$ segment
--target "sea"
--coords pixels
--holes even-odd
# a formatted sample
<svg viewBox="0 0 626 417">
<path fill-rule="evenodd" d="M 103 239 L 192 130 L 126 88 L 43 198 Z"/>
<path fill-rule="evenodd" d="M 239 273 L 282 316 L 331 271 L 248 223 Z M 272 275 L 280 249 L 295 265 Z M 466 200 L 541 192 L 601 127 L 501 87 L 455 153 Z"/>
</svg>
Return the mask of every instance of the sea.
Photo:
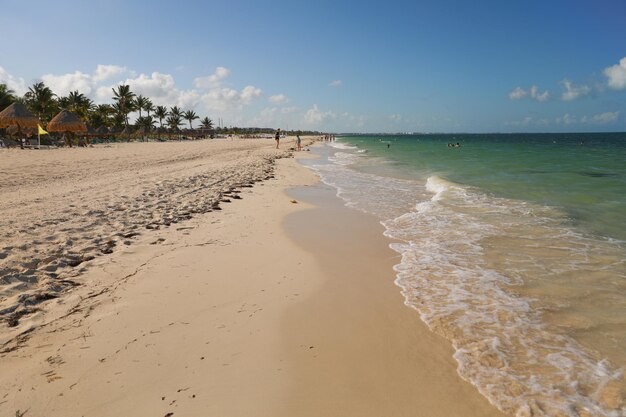
<svg viewBox="0 0 626 417">
<path fill-rule="evenodd" d="M 536 416 L 626 416 L 626 133 L 574 133 L 570 134 L 539 134 L 369 135 L 341 136 L 312 150 L 321 157 L 307 162 L 349 207 L 374 215 L 383 226 L 391 248 L 398 253 L 395 281 L 408 307 L 413 308 L 427 327 L 453 344 L 459 375 L 477 388 L 491 403 L 508 415 L 519 417 Z"/>
</svg>

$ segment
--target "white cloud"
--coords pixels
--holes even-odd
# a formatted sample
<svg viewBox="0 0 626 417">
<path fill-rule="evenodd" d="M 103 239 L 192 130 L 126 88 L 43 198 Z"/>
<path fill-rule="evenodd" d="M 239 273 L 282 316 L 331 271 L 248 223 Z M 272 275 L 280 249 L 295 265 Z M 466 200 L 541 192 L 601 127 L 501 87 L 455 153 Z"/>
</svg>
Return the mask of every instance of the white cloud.
<svg viewBox="0 0 626 417">
<path fill-rule="evenodd" d="M 598 114 L 591 116 L 583 116 L 579 118 L 570 114 L 566 114 L 561 117 L 556 118 L 556 123 L 565 125 L 578 124 L 593 124 L 600 125 L 609 124 L 615 122 L 619 119 L 619 110 L 614 112 L 606 112 Z"/>
<path fill-rule="evenodd" d="M 536 85 L 532 85 L 530 90 L 530 94 L 532 98 L 538 101 L 542 102 L 548 100 L 549 96 L 549 92 L 547 90 L 542 93 L 539 93 L 539 89 Z"/>
<path fill-rule="evenodd" d="M 589 117 L 586 116 L 581 119 L 581 123 L 604 124 L 609 124 L 614 122 L 618 120 L 620 111 L 614 112 L 607 112 L 599 114 Z"/>
<path fill-rule="evenodd" d="M 105 65 L 99 64 L 94 73 L 90 74 L 78 71 L 61 75 L 46 74 L 40 78 L 53 92 L 59 96 L 66 96 L 72 91 L 77 91 L 89 97 L 99 97 L 104 92 L 97 93 L 100 88 L 99 84 L 104 81 L 126 74 L 134 76 L 134 72 L 130 71 L 125 67 L 114 65 Z M 109 93 L 106 97 L 111 98 Z"/>
<path fill-rule="evenodd" d="M 90 95 L 95 84 L 92 76 L 76 70 L 75 72 L 57 76 L 56 75 L 48 74 L 42 76 L 42 80 L 53 92 L 59 96 L 66 96 L 72 91 L 76 90 L 88 96 Z"/>
<path fill-rule="evenodd" d="M 236 90 L 228 88 L 216 88 L 202 95 L 202 101 L 210 110 L 222 111 L 237 107 L 239 100 L 239 94 Z"/>
<path fill-rule="evenodd" d="M 323 123 L 329 120 L 336 118 L 336 114 L 331 111 L 322 112 L 315 103 L 312 108 L 307 111 L 304 116 L 305 121 L 311 124 L 318 124 Z"/>
<path fill-rule="evenodd" d="M 605 123 L 609 123 L 617 121 L 619 117 L 619 111 L 615 111 L 617 112 L 607 112 L 593 116 L 592 119 L 595 122 L 604 124 Z"/>
<path fill-rule="evenodd" d="M 282 104 L 288 102 L 288 98 L 283 94 L 279 94 L 277 95 L 273 95 L 269 97 L 269 101 L 274 104 Z"/>
<path fill-rule="evenodd" d="M 342 81 L 340 80 L 335 80 L 331 82 L 330 81 L 329 86 L 335 87 L 339 87 L 342 86 Z"/>
<path fill-rule="evenodd" d="M 253 86 L 246 86 L 241 92 L 240 94 L 241 100 L 243 104 L 250 104 L 254 99 L 259 98 L 262 94 L 262 90 Z"/>
<path fill-rule="evenodd" d="M 178 90 L 173 102 L 178 106 L 184 109 L 192 109 L 196 108 L 199 103 L 201 99 L 201 95 L 197 92 L 192 90 Z M 165 105 L 168 103 L 162 103 Z"/>
<path fill-rule="evenodd" d="M 115 65 L 105 65 L 99 64 L 97 67 L 95 72 L 92 77 L 94 82 L 100 82 L 115 77 L 115 76 L 124 74 L 129 72 L 127 68 Z M 132 75 L 134 76 L 134 72 Z"/>
<path fill-rule="evenodd" d="M 252 86 L 247 86 L 240 92 L 234 89 L 228 88 L 214 88 L 202 95 L 201 102 L 209 109 L 215 111 L 222 111 L 242 109 L 245 105 L 251 104 L 254 100 L 262 95 L 262 90 Z"/>
<path fill-rule="evenodd" d="M 354 128 L 360 128 L 364 126 L 367 120 L 366 116 L 360 115 L 354 115 L 347 112 L 344 112 L 341 116 L 348 121 L 349 125 L 349 127 Z M 401 117 L 400 115 L 393 115 L 391 116 L 396 116 L 400 118 L 396 120 L 400 121 Z"/>
<path fill-rule="evenodd" d="M 10 74 L 0 65 L 0 83 L 6 84 L 9 89 L 14 91 L 15 95 L 22 95 L 28 91 L 25 80 L 22 78 L 16 78 Z"/>
<path fill-rule="evenodd" d="M 255 100 L 262 96 L 262 89 L 249 85 L 245 87 L 240 91 L 229 87 L 224 87 L 220 84 L 232 73 L 229 69 L 224 67 L 217 67 L 212 75 L 205 77 L 199 77 L 194 79 L 194 86 L 199 89 L 204 90 L 209 90 L 199 95 L 199 100 L 208 110 L 222 112 L 232 110 L 240 110 L 245 106 L 250 104 Z"/>
<path fill-rule="evenodd" d="M 300 110 L 296 107 L 266 107 L 256 116 L 246 121 L 251 126 L 273 126 L 277 127 L 288 123 L 288 119 L 285 118 L 285 115 L 293 114 Z"/>
<path fill-rule="evenodd" d="M 608 79 L 608 86 L 613 89 L 620 90 L 626 88 L 626 56 L 620 60 L 618 64 L 604 69 L 603 73 Z"/>
<path fill-rule="evenodd" d="M 575 85 L 567 79 L 561 81 L 562 88 L 565 90 L 562 95 L 562 100 L 567 101 L 571 101 L 583 97 L 587 95 L 591 92 L 591 88 L 586 85 Z"/>
<path fill-rule="evenodd" d="M 222 80 L 226 78 L 230 75 L 231 71 L 227 68 L 223 67 L 217 67 L 213 74 L 209 76 L 205 77 L 199 77 L 194 79 L 194 86 L 197 88 L 212 88 L 220 86 Z"/>
<path fill-rule="evenodd" d="M 169 74 L 163 74 L 158 72 L 154 72 L 149 76 L 145 74 L 140 74 L 137 78 L 127 79 L 122 83 L 129 86 L 132 92 L 138 95 L 143 95 L 149 97 L 156 102 L 163 98 L 169 98 L 173 93 L 176 94 L 174 77 Z"/>
<path fill-rule="evenodd" d="M 299 111 L 299 108 L 294 106 L 289 106 L 291 107 L 285 107 L 281 108 L 281 113 L 284 114 L 288 114 L 295 113 Z"/>
<path fill-rule="evenodd" d="M 556 121 L 557 124 L 561 124 L 568 125 L 577 123 L 578 121 L 576 117 L 571 115 L 567 113 L 560 117 L 557 117 L 555 121 Z"/>
<path fill-rule="evenodd" d="M 127 84 L 133 93 L 150 98 L 155 105 L 178 106 L 184 110 L 191 109 L 202 115 L 206 114 L 212 117 L 227 118 L 229 123 L 243 125 L 251 121 L 244 110 L 252 105 L 264 95 L 262 89 L 251 85 L 238 89 L 220 85 L 231 73 L 226 67 L 218 67 L 211 76 L 195 79 L 193 89 L 182 89 L 177 87 L 174 75 L 157 72 L 138 74 L 124 66 L 99 64 L 91 73 L 76 72 L 60 75 L 46 74 L 41 79 L 59 96 L 67 95 L 71 91 L 78 90 L 99 104 L 113 102 L 113 90 L 120 84 Z M 24 79 L 16 79 L 0 66 L 0 82 L 4 83 L 17 94 L 23 95 L 28 89 Z M 301 111 L 296 107 L 277 107 L 272 111 L 278 122 L 283 123 L 284 119 Z M 271 101 L 277 104 L 283 104 L 290 101 L 285 94 L 272 95 Z"/>
<path fill-rule="evenodd" d="M 531 98 L 537 101 L 543 102 L 548 100 L 550 96 L 549 92 L 547 90 L 541 93 L 536 85 L 532 85 L 528 91 L 520 87 L 517 87 L 509 93 L 509 100 L 520 100 L 527 97 Z"/>
<path fill-rule="evenodd" d="M 393 114 L 389 116 L 388 117 L 388 118 L 394 121 L 398 122 L 402 120 L 402 116 L 398 114 Z"/>
<path fill-rule="evenodd" d="M 514 100 L 519 100 L 527 96 L 528 94 L 529 93 L 520 87 L 516 87 L 514 90 L 509 93 L 509 99 Z"/>
</svg>

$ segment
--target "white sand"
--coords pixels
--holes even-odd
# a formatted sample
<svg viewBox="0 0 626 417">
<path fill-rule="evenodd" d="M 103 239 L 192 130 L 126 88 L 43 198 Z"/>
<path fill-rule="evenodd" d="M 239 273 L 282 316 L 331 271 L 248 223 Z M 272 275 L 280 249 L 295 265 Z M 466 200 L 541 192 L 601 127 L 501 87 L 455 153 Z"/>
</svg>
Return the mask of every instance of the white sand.
<svg viewBox="0 0 626 417">
<path fill-rule="evenodd" d="M 272 176 L 267 156 L 276 156 L 272 141 L 203 142 L 198 143 L 125 145 L 106 158 L 103 153 L 118 148 L 69 150 L 67 155 L 77 155 L 81 173 L 97 172 L 80 181 L 61 175 L 57 187 L 28 186 L 41 196 L 39 201 L 16 188 L 2 189 L 0 196 L 13 195 L 17 201 L 2 206 L 16 214 L 20 202 L 28 202 L 61 218 L 67 211 L 106 209 L 107 199 L 126 208 L 106 221 L 68 219 L 74 230 L 61 231 L 58 222 L 36 237 L 44 242 L 48 232 L 60 241 L 78 231 L 85 234 L 81 246 L 98 234 L 117 240 L 112 252 L 76 266 L 55 269 L 82 285 L 38 305 L 43 310 L 22 316 L 16 328 L 1 327 L 5 340 L 31 326 L 34 330 L 6 344 L 0 358 L 0 415 L 14 415 L 17 410 L 28 410 L 27 416 L 209 415 L 234 416 L 500 416 L 474 388 L 457 377 L 449 346 L 426 329 L 414 311 L 402 305 L 402 297 L 393 283 L 393 255 L 372 219 L 344 208 L 327 191 L 296 194 L 297 204 L 285 192 L 289 187 L 317 184 L 316 176 L 292 159 L 279 159 L 273 178 L 239 190 L 242 199 L 222 204 L 222 211 L 206 211 L 216 199 L 216 189 Z M 180 216 L 184 205 L 203 208 L 190 219 L 164 226 L 161 204 Z M 11 235 L 12 245 L 35 246 L 25 237 L 38 232 L 30 230 Z M 114 236 L 134 223 L 142 234 L 127 238 Z M 22 160 L 35 168 L 46 155 L 33 153 Z M 208 188 L 202 186 L 216 177 L 234 178 Z M 11 266 L 23 262 L 15 250 L 8 250 Z M 67 157 L 57 171 L 72 170 L 72 157 Z M 90 164 L 77 152 L 94 153 Z M 62 160 L 66 150 L 50 152 Z M 2 225 L 11 225 L 10 218 L 2 214 Z M 160 229 L 144 228 L 160 220 Z M 110 174 L 102 165 L 116 166 Z M 322 205 L 317 209 L 302 199 Z M 34 284 L 24 291 L 37 291 Z M 18 161 L 9 172 L 17 172 Z"/>
</svg>

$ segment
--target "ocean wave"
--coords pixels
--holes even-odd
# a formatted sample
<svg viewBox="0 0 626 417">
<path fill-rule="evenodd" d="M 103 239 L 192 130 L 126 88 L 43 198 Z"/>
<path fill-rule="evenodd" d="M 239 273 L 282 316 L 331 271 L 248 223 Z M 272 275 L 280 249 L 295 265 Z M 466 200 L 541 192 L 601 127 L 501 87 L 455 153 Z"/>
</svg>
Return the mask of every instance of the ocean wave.
<svg viewBox="0 0 626 417">
<path fill-rule="evenodd" d="M 328 142 L 327 145 L 333 148 L 345 150 L 354 150 L 359 149 L 355 146 L 347 145 L 347 144 L 339 142 Z"/>
<path fill-rule="evenodd" d="M 340 162 L 360 157 L 353 154 L 337 156 L 331 158 L 334 164 L 319 164 L 314 168 L 326 184 L 336 187 L 337 193 L 349 206 L 378 216 L 385 227 L 385 235 L 399 241 L 390 245 L 402 258 L 394 268 L 406 304 L 416 310 L 430 329 L 450 340 L 454 347 L 459 374 L 471 383 L 498 408 L 517 417 L 534 416 L 597 416 L 615 417 L 625 415 L 622 371 L 597 352 L 583 346 L 571 336 L 571 330 L 590 331 L 606 322 L 619 324 L 620 310 L 625 303 L 626 285 L 624 247 L 618 243 L 590 238 L 573 229 L 565 214 L 556 208 L 491 196 L 473 188 L 454 183 L 433 175 L 424 182 L 401 180 L 357 171 Z M 572 316 L 568 308 L 589 297 L 600 304 L 606 315 L 600 318 L 578 311 Z M 618 333 L 615 340 L 623 340 L 624 334 Z"/>
<path fill-rule="evenodd" d="M 434 331 L 450 340 L 455 348 L 459 374 L 472 383 L 497 407 L 516 416 L 536 415 L 547 416 L 623 416 L 623 395 L 618 388 L 624 376 L 606 360 L 595 358 L 573 339 L 548 328 L 542 320 L 542 299 L 521 296 L 513 287 L 527 284 L 538 276 L 554 285 L 564 274 L 575 283 L 584 280 L 595 260 L 593 251 L 602 242 L 592 241 L 564 227 L 561 214 L 554 209 L 488 196 L 477 191 L 450 183 L 437 177 L 429 177 L 425 186 L 433 195 L 430 200 L 418 202 L 413 211 L 384 222 L 387 236 L 404 241 L 390 246 L 402 256 L 402 262 L 394 267 L 397 273 L 396 284 L 401 287 L 407 305 L 417 310 L 425 323 Z M 619 264 L 619 252 L 614 247 L 605 247 L 601 252 Z"/>
</svg>

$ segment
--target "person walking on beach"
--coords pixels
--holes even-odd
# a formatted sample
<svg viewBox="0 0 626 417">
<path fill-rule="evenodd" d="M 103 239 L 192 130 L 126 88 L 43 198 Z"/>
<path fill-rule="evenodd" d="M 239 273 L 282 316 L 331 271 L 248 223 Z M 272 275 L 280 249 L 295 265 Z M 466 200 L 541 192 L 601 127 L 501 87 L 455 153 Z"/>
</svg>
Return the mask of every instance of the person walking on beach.
<svg viewBox="0 0 626 417">
<path fill-rule="evenodd" d="M 276 148 L 277 149 L 279 148 L 280 132 L 280 128 L 278 128 L 275 134 Z"/>
<path fill-rule="evenodd" d="M 297 135 L 296 143 L 297 147 L 297 151 L 301 151 L 301 139 L 299 135 Z"/>
</svg>

